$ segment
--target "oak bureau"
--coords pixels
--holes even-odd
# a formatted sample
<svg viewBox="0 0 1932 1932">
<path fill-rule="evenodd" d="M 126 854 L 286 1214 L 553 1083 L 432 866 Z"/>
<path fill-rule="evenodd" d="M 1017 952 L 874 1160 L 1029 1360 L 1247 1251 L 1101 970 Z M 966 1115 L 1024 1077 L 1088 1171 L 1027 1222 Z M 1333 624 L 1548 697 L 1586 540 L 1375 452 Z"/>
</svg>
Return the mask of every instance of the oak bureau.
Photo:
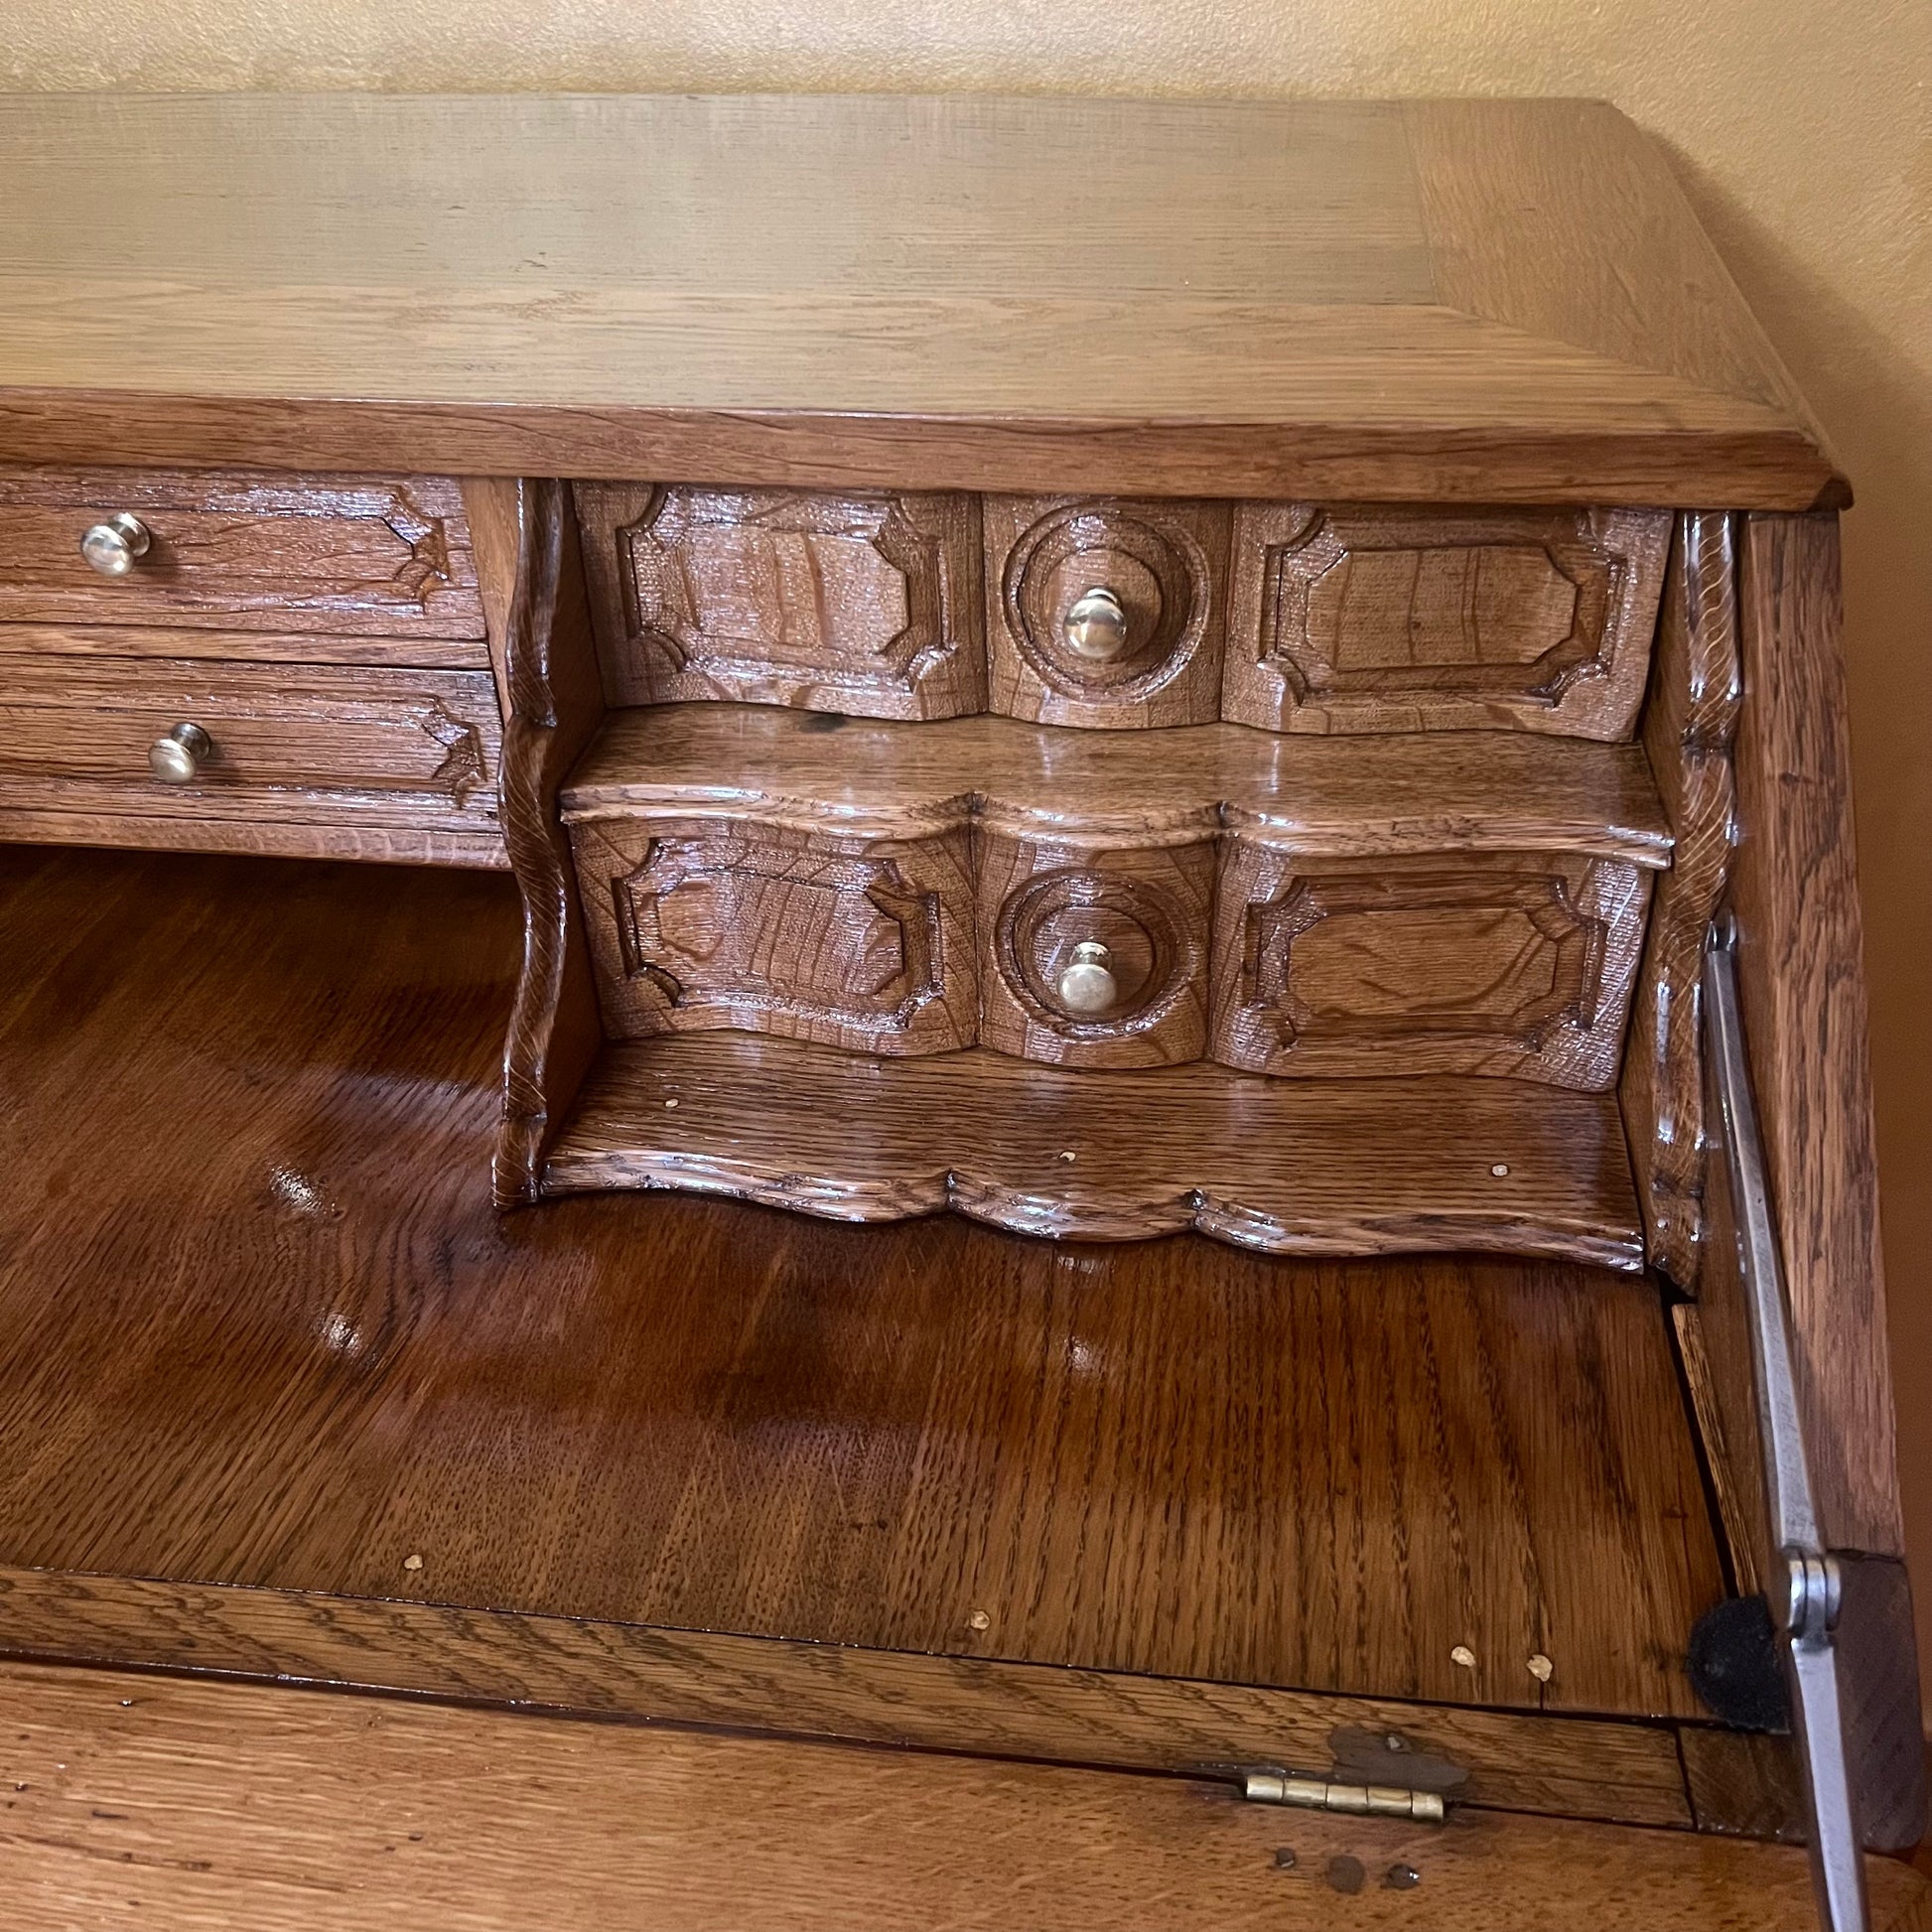
<svg viewBox="0 0 1932 1932">
<path fill-rule="evenodd" d="M 47 1659 L 237 1671 L 1198 1777 L 1313 1811 L 1238 1880 L 1178 1859 L 1180 1890 L 1259 1886 L 1315 1925 L 1376 1874 L 1395 1917 L 1476 1924 L 1454 1887 L 1526 1832 L 1495 1923 L 1570 1924 L 1553 1818 L 1661 1925 L 1806 1922 L 1801 1854 L 1671 1863 L 1638 1827 L 1811 1841 L 1831 1923 L 1932 1924 L 1892 1853 L 1916 1843 L 1924 1805 L 1887 1378 L 1838 624 L 1839 472 L 1656 147 L 1607 106 L 1560 100 L 1304 104 L 867 98 L 11 97 L 0 126 L 0 1078 L 12 1092 L 0 1277 L 16 1334 L 0 1387 L 41 1416 L 39 1476 L 0 1497 L 0 1650 Z M 190 1383 L 251 1475 L 133 1503 L 62 1363 L 108 1380 L 187 1316 L 213 1324 L 186 1356 L 166 1341 L 117 1456 L 166 1463 Z M 503 1437 L 476 1462 L 430 1447 L 441 1396 L 385 1423 L 389 1368 L 367 1369 L 368 1297 L 432 1382 L 515 1311 L 549 1311 L 490 1371 Z M 404 1458 L 383 1480 L 472 1556 L 363 1569 L 362 1442 Z M 630 1456 L 691 1458 L 682 1502 L 652 1531 Z M 656 1341 L 595 1399 L 568 1379 L 633 1322 Z M 568 1465 L 570 1489 L 504 1524 L 490 1492 Z M 773 1295 L 794 1311 L 759 1344 L 729 1336 Z M 789 1449 L 714 1481 L 763 1427 Z M 280 1374 L 242 1367 L 270 1331 L 296 1350 Z M 1032 1581 L 988 1567 L 1037 1536 Z M 1297 1892 L 1296 1831 L 1328 1862 Z M 317 1418 L 288 1423 L 316 1349 Z"/>
</svg>

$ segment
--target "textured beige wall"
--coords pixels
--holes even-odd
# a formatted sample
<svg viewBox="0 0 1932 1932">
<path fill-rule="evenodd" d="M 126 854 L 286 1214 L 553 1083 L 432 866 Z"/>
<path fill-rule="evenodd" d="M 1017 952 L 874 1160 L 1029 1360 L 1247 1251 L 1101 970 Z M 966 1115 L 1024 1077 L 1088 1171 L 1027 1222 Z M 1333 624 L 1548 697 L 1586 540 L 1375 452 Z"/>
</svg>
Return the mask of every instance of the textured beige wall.
<svg viewBox="0 0 1932 1932">
<path fill-rule="evenodd" d="M 123 0 L 10 0 L 0 12 L 0 81 L 16 87 L 381 87 L 407 89 L 897 88 L 1255 94 L 1574 93 L 1608 97 L 1669 143 L 1694 201 L 1834 441 L 1861 496 L 1847 523 L 1851 673 L 1902 1452 L 1922 1625 L 1932 1633 L 1932 1407 L 1920 1378 L 1932 1370 L 1932 9 L 1922 0 L 1706 0 L 1702 6 L 1595 0 L 692 0 L 681 6 L 555 0 L 150 0 L 131 15 Z"/>
</svg>

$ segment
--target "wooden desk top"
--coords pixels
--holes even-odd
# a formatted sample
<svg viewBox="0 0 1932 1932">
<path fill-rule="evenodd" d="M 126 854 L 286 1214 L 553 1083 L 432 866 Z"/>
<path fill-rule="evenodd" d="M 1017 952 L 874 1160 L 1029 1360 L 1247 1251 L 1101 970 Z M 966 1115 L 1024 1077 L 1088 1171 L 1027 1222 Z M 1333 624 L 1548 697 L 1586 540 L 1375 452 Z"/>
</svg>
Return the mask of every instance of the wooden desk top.
<svg viewBox="0 0 1932 1932">
<path fill-rule="evenodd" d="M 0 440 L 12 460 L 300 464 L 754 483 L 1807 507 L 1847 500 L 1819 435 L 1653 144 L 1609 106 L 1589 102 L 1200 103 L 991 97 L 408 97 L 16 95 L 0 115 Z"/>
</svg>

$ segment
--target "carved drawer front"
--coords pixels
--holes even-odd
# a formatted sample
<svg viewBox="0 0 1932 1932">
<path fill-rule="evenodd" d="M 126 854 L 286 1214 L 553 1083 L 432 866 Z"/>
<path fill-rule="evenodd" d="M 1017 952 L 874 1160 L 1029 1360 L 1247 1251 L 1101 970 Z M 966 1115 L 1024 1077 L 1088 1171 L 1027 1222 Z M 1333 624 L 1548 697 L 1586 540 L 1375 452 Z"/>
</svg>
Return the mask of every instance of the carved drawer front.
<svg viewBox="0 0 1932 1932">
<path fill-rule="evenodd" d="M 97 625 L 173 625 L 483 639 L 485 630 L 460 489 L 444 479 L 298 478 L 222 471 L 0 471 L 0 621 Z"/>
<path fill-rule="evenodd" d="M 581 483 L 575 486 L 607 694 L 616 705 L 721 697 L 891 719 L 936 718 L 984 710 L 985 682 L 977 498 L 943 493 L 855 494 Z"/>
<path fill-rule="evenodd" d="M 500 730 L 492 680 L 487 672 L 398 670 L 386 667 L 289 666 L 207 661 L 24 656 L 9 660 L 0 690 L 0 805 L 18 809 L 231 821 L 344 822 L 406 828 L 486 831 L 494 828 Z"/>
<path fill-rule="evenodd" d="M 1244 502 L 1235 510 L 1223 713 L 1228 720 L 1293 732 L 1337 733 L 1515 728 L 1605 740 L 1628 737 L 1642 700 L 1670 531 L 1670 512 L 1644 509 L 1474 510 Z"/>
<path fill-rule="evenodd" d="M 929 1053 L 972 1043 L 977 1002 L 973 951 L 970 835 L 965 824 L 916 839 L 847 838 L 745 819 L 668 815 L 595 819 L 571 825 L 571 836 L 607 1025 L 619 1036 L 729 1029 L 762 1032 L 883 1055 Z"/>
<path fill-rule="evenodd" d="M 1212 722 L 1219 714 L 1229 510 L 1226 504 L 1092 498 L 988 496 L 985 512 L 991 709 L 1034 722 L 1118 728 Z"/>
<path fill-rule="evenodd" d="M 1211 838 L 1170 846 L 1136 847 L 1039 838 L 984 825 L 979 829 L 980 1042 L 1009 1053 L 1067 1067 L 1145 1067 L 1197 1059 L 1205 1049 L 1208 942 L 1215 874 L 1215 849 Z"/>
<path fill-rule="evenodd" d="M 1215 929 L 1211 1055 L 1232 1066 L 1291 1077 L 1446 1073 L 1523 1076 L 1595 1091 L 1613 1084 L 1643 934 L 1651 873 L 1621 860 L 1542 852 L 1352 858 L 1300 858 L 1238 831 L 1228 838 Z"/>
</svg>

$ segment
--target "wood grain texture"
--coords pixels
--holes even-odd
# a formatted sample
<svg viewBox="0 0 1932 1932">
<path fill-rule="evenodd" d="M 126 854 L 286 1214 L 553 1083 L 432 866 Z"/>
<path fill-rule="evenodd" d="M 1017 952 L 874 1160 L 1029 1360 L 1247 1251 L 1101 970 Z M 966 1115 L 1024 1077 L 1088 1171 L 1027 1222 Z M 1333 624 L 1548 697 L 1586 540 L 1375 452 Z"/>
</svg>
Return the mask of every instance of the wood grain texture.
<svg viewBox="0 0 1932 1932">
<path fill-rule="evenodd" d="M 156 1666 L 341 1688 L 377 1689 L 594 1715 L 765 1729 L 881 1744 L 1221 1777 L 1238 1765 L 1295 1767 L 1345 1780 L 1389 1776 L 1389 1756 L 1400 1753 L 1403 1781 L 1444 1793 L 1454 1805 L 1679 1828 L 1692 1824 L 1675 1725 L 1438 1706 L 618 1623 L 290 1591 L 31 1571 L 0 1572 L 0 1654 L 78 1663 Z M 1741 1791 L 1713 1829 L 1733 1830 Z"/>
<path fill-rule="evenodd" d="M 481 639 L 483 627 L 460 492 L 451 481 L 433 478 L 377 479 L 183 471 L 88 470 L 69 472 L 0 469 L 0 621 L 81 624 L 131 622 Z M 79 554 L 82 532 L 119 511 L 136 514 L 150 531 L 150 547 L 123 578 L 103 578 Z"/>
<path fill-rule="evenodd" d="M 1444 1073 L 1524 1077 L 1588 1091 L 1605 1090 L 1616 1078 L 1650 891 L 1650 873 L 1632 864 L 1571 855 L 1467 854 L 1340 859 L 1296 857 L 1254 837 L 1229 840 L 1216 900 L 1210 1053 L 1221 1063 L 1276 1075 L 1321 1078 Z"/>
<path fill-rule="evenodd" d="M 510 704 L 503 725 L 502 814 L 505 843 L 523 905 L 523 960 L 502 1051 L 502 1104 L 492 1171 L 493 1200 L 505 1208 L 536 1199 L 542 1159 L 604 1036 L 583 915 L 570 867 L 568 840 L 557 818 L 558 785 L 604 715 L 576 529 L 564 483 L 554 481 L 502 480 L 472 487 L 473 496 L 487 496 L 494 580 L 486 596 L 502 618 L 501 664 Z"/>
<path fill-rule="evenodd" d="M 0 808 L 0 843 L 85 846 L 405 865 L 508 870 L 510 859 L 497 830 L 463 832 L 350 822 L 286 821 L 254 815 L 229 819 L 159 817 L 80 811 Z"/>
<path fill-rule="evenodd" d="M 545 1192 L 669 1186 L 757 1201 L 839 1220 L 897 1220 L 947 1209 L 1015 1231 L 1065 1238 L 1129 1240 L 1190 1228 L 1262 1252 L 1327 1255 L 1462 1251 L 1565 1257 L 1627 1270 L 1640 1266 L 1640 1238 L 1615 1107 L 1602 1097 L 1522 1082 L 1454 1080 L 1261 1081 L 1207 1064 L 1111 1071 L 1102 1087 L 1089 1074 L 1037 1067 L 983 1048 L 930 1060 L 873 1061 L 775 1039 L 715 1035 L 614 1045 L 597 1065 L 543 1172 Z"/>
<path fill-rule="evenodd" d="M 736 1029 L 891 1055 L 941 1052 L 973 1042 L 979 1031 L 979 965 L 975 945 L 974 871 L 969 831 L 964 827 L 911 840 L 854 839 L 737 819 L 655 814 L 589 821 L 571 827 L 571 847 L 606 1030 L 616 1038 Z"/>
<path fill-rule="evenodd" d="M 1668 512 L 1618 509 L 1568 512 L 1450 511 L 1281 502 L 1240 504 L 1235 513 L 1222 717 L 1271 729 L 1310 733 L 1518 729 L 1615 741 L 1628 736 L 1641 702 L 1670 530 Z"/>
<path fill-rule="evenodd" d="M 986 679 L 978 500 L 966 495 L 904 493 L 867 497 L 821 492 L 742 491 L 586 483 L 575 489 L 606 691 L 614 705 L 720 697 L 894 719 L 942 717 L 985 709 Z"/>
<path fill-rule="evenodd" d="M 974 821 L 1020 836 L 1048 837 L 1074 823 L 1088 834 L 1144 845 L 1196 842 L 1223 820 L 1302 855 L 1334 857 L 1437 851 L 1576 851 L 1655 869 L 1670 863 L 1670 835 L 1647 764 L 1637 748 L 1561 742 L 1505 732 L 1399 741 L 1282 738 L 1219 725 L 1121 734 L 1048 731 L 994 717 L 905 726 L 855 720 L 834 724 L 766 709 L 718 705 L 615 711 L 561 791 L 568 823 L 646 809 L 673 809 L 865 836 L 909 836 Z"/>
<path fill-rule="evenodd" d="M 0 659 L 0 808 L 157 819 L 360 823 L 426 831 L 490 831 L 495 827 L 500 729 L 487 673 L 345 666 L 232 663 L 209 659 L 121 659 L 35 656 Z M 202 725 L 212 746 L 194 779 L 179 785 L 158 781 L 149 767 L 149 747 L 184 720 Z"/>
<path fill-rule="evenodd" d="M 1117 729 L 1202 724 L 1218 719 L 1226 612 L 1229 509 L 1226 504 L 995 495 L 984 503 L 989 701 L 993 711 L 1034 722 Z M 1074 602 L 1094 588 L 1111 592 L 1125 615 L 1125 642 L 1117 654 L 1104 662 L 1084 658 L 1069 646 L 1062 631 Z"/>
<path fill-rule="evenodd" d="M 1732 751 L 1741 697 L 1734 526 L 1728 516 L 1705 513 L 1683 516 L 1673 543 L 1649 695 L 1642 726 L 1643 743 L 1675 837 L 1672 868 L 1658 885 L 1620 1091 L 1653 1264 L 1688 1291 L 1699 1281 L 1706 1145 L 1702 1062 L 1701 982 L 1706 935 L 1729 871 L 1735 808 Z"/>
<path fill-rule="evenodd" d="M 563 791 L 610 1031 L 621 1035 L 738 1027 L 896 1055 L 979 1043 L 1045 1063 L 1096 1068 L 1167 1065 L 1210 1056 L 1250 1070 L 1302 1076 L 1442 1072 L 1520 1075 L 1592 1090 L 1613 1081 L 1644 923 L 1649 867 L 1667 855 L 1635 749 L 1529 749 L 1505 734 L 1385 745 L 1283 742 L 1224 725 L 1079 737 L 993 720 L 866 726 L 759 712 L 665 708 L 618 713 Z M 1083 947 L 1102 947 L 1107 997 L 1083 1009 L 1061 984 Z"/>
<path fill-rule="evenodd" d="M 1748 518 L 1742 541 L 1740 598 L 1744 692 L 1734 752 L 1739 835 L 1730 877 L 1738 922 L 1741 1003 L 1794 1326 L 1797 1378 L 1823 1532 L 1830 1547 L 1898 1556 L 1902 1547 L 1882 1271 L 1841 628 L 1838 528 L 1834 516 Z"/>
<path fill-rule="evenodd" d="M 19 849 L 1 852 L 0 1157 L 0 1565 L 332 1592 L 1186 1678 L 1577 1714 L 1694 1716 L 1677 1655 L 1723 1583 L 1655 1294 L 1641 1279 L 1520 1263 L 1278 1262 L 1192 1239 L 1102 1248 L 1015 1242 L 956 1218 L 868 1231 L 693 1199 L 591 1198 L 499 1218 L 478 1185 L 495 1122 L 494 1066 L 517 961 L 515 893 L 484 876 Z"/>
<path fill-rule="evenodd" d="M 194 630 L 185 635 L 182 626 L 105 621 L 85 624 L 0 621 L 0 677 L 5 677 L 8 658 L 19 655 L 177 659 L 185 656 L 233 662 L 350 665 L 468 670 L 487 667 L 484 645 L 477 638 L 276 630 Z"/>
<path fill-rule="evenodd" d="M 1445 1932 L 1581 1932 L 1618 1916 L 1669 1932 L 1805 1932 L 1814 1911 L 1802 1853 L 1723 1839 L 1463 1812 L 1449 1826 L 1281 1813 L 1241 1802 L 1226 1785 L 630 1727 L 33 1666 L 12 1666 L 3 1678 L 10 1717 L 4 1770 L 16 1787 L 0 1849 L 12 1892 L 37 1924 L 180 1929 L 247 1922 L 268 1932 L 362 1927 L 406 1896 L 412 1921 L 438 1932 L 494 1932 L 561 1923 L 689 1932 L 726 1922 L 750 1932 L 1002 1927 L 1002 1932 L 1123 1932 L 1146 1923 L 1151 1900 L 1176 1932 L 1264 1924 L 1304 1932 L 1347 1918 L 1370 1928 L 1413 1927 L 1421 1909 Z M 1873 1932 L 1923 1932 L 1932 1888 L 1907 1865 L 1875 1860 L 1868 1866 Z M 1420 1897 L 1376 1877 L 1399 1865 L 1418 1872 Z"/>
<path fill-rule="evenodd" d="M 1765 1587 L 1762 1559 L 1768 1554 L 1762 1524 L 1757 1518 L 1763 1496 L 1757 1480 L 1739 1459 L 1759 1456 L 1754 1409 L 1739 1406 L 1738 1393 L 1722 1382 L 1705 1333 L 1709 1308 L 1694 1302 L 1675 1303 L 1670 1310 L 1680 1365 L 1718 1510 L 1735 1595 L 1757 1595 Z"/>
<path fill-rule="evenodd" d="M 11 351 L 1 427 L 19 461 L 403 465 L 461 475 L 556 474 L 737 485 L 1759 506 L 1794 509 L 1844 497 L 1842 482 L 1652 144 L 1607 106 L 1573 102 L 1282 103 L 888 99 L 390 99 L 25 98 L 9 112 L 0 161 L 13 190 L 0 231 Z M 135 175 L 172 218 L 150 224 L 122 204 Z M 650 165 L 613 173 L 612 153 L 650 156 Z"/>
</svg>

